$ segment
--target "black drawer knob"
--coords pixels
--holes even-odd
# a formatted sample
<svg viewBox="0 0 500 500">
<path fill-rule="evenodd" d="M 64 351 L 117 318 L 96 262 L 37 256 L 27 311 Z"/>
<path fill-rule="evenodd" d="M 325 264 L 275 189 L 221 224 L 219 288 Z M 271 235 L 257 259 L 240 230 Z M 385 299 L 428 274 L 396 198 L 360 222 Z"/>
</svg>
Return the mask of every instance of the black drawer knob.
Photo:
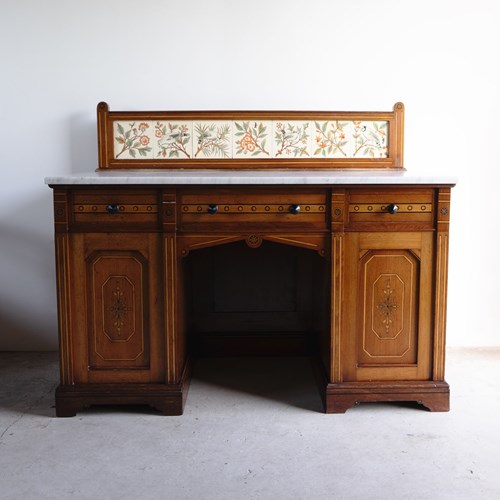
<svg viewBox="0 0 500 500">
<path fill-rule="evenodd" d="M 108 205 L 107 205 L 106 209 L 109 214 L 114 214 L 118 213 L 119 209 L 119 205 L 117 204 L 110 204 Z"/>
<path fill-rule="evenodd" d="M 207 208 L 207 211 L 211 214 L 216 214 L 218 211 L 218 205 L 216 204 L 209 204 Z"/>
<path fill-rule="evenodd" d="M 292 204 L 289 208 L 289 212 L 294 215 L 298 215 L 299 214 L 301 209 L 300 205 L 296 204 Z"/>
<path fill-rule="evenodd" d="M 386 209 L 388 213 L 392 214 L 396 214 L 399 210 L 399 206 L 396 204 L 392 203 L 388 205 Z"/>
</svg>

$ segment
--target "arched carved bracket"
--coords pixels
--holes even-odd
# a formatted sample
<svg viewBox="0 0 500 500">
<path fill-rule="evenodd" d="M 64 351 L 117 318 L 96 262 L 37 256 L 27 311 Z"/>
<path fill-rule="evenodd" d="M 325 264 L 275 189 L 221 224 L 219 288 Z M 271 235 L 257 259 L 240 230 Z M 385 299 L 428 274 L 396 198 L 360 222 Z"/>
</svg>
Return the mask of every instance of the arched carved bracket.
<svg viewBox="0 0 500 500">
<path fill-rule="evenodd" d="M 329 236 L 325 235 L 288 234 L 271 234 L 269 235 L 263 236 L 264 239 L 278 243 L 291 245 L 317 251 L 320 256 L 325 258 L 329 258 L 329 254 L 328 250 L 330 242 Z"/>
<path fill-rule="evenodd" d="M 202 235 L 192 235 L 188 236 L 177 236 L 177 246 L 180 257 L 187 257 L 190 251 L 235 242 L 245 239 L 245 236 L 238 235 L 226 236 Z"/>
<path fill-rule="evenodd" d="M 259 248 L 264 240 L 287 245 L 296 246 L 316 251 L 322 258 L 329 258 L 329 250 L 328 252 L 329 239 L 329 235 L 301 234 L 263 234 L 249 233 L 251 234 L 225 235 L 218 236 L 208 235 L 177 236 L 179 256 L 182 258 L 188 256 L 190 251 L 244 240 L 247 245 L 251 248 Z"/>
</svg>

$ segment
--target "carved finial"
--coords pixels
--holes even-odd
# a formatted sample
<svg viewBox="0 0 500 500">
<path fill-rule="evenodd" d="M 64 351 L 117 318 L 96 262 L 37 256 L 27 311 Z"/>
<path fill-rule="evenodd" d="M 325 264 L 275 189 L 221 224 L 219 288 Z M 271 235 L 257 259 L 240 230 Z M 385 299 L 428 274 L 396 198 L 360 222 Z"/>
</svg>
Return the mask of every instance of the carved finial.
<svg viewBox="0 0 500 500">
<path fill-rule="evenodd" d="M 109 111 L 109 107 L 107 103 L 103 101 L 104 102 L 100 102 L 97 106 L 97 111 L 100 112 L 107 112 Z"/>
<path fill-rule="evenodd" d="M 393 108 L 395 112 L 397 110 L 400 111 L 404 111 L 404 104 L 401 102 L 397 102 L 397 104 L 396 102 Z"/>
</svg>

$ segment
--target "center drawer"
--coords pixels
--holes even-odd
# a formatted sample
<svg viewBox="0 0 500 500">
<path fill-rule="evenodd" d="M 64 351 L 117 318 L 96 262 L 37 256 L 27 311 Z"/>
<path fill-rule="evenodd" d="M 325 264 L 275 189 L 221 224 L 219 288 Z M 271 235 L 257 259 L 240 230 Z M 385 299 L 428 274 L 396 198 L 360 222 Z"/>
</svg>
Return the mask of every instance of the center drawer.
<svg viewBox="0 0 500 500">
<path fill-rule="evenodd" d="M 281 226 L 289 228 L 326 229 L 327 218 L 326 191 L 303 191 L 297 192 L 261 191 L 245 192 L 241 190 L 205 190 L 189 191 L 180 192 L 180 224 L 182 229 L 200 226 L 224 225 L 232 229 L 238 228 L 242 226 L 249 227 L 265 225 L 267 230 L 271 225 L 279 229 Z"/>
</svg>

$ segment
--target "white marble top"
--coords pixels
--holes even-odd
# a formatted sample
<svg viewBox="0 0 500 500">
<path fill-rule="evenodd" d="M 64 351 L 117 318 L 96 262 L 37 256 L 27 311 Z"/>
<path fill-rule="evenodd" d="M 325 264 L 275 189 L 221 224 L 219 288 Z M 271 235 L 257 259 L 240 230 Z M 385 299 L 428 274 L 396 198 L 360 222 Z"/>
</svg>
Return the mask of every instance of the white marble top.
<svg viewBox="0 0 500 500">
<path fill-rule="evenodd" d="M 404 185 L 412 184 L 429 185 L 455 185 L 458 179 L 451 176 L 425 175 L 413 175 L 405 171 L 328 170 L 270 170 L 260 171 L 242 170 L 238 171 L 230 170 L 198 170 L 110 170 L 46 177 L 44 182 L 49 185 L 340 185 L 360 185 L 381 184 Z"/>
</svg>

